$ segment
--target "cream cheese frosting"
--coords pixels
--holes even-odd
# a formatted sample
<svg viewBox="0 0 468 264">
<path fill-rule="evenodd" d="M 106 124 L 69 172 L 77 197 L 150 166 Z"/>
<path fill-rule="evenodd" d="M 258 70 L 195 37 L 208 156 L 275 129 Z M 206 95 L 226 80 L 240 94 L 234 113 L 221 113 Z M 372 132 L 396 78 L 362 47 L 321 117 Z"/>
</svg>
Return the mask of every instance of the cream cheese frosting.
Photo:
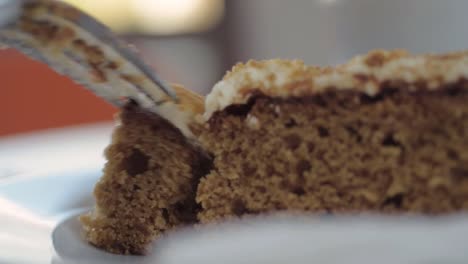
<svg viewBox="0 0 468 264">
<path fill-rule="evenodd" d="M 390 51 L 376 50 L 365 55 L 357 56 L 345 64 L 335 67 L 322 68 L 305 65 L 302 61 L 294 60 L 290 61 L 277 59 L 261 61 L 252 61 L 235 65 L 231 71 L 227 73 L 223 79 L 215 85 L 210 94 L 206 97 L 204 119 L 208 120 L 215 112 L 220 111 L 233 104 L 245 104 L 254 94 L 262 94 L 266 96 L 283 98 L 292 97 L 309 96 L 333 89 L 338 90 L 356 90 L 373 97 L 380 92 L 384 86 L 391 84 L 399 86 L 404 86 L 411 90 L 423 89 L 434 90 L 459 82 L 468 83 L 468 51 L 449 53 L 438 55 L 412 55 L 402 50 Z"/>
</svg>

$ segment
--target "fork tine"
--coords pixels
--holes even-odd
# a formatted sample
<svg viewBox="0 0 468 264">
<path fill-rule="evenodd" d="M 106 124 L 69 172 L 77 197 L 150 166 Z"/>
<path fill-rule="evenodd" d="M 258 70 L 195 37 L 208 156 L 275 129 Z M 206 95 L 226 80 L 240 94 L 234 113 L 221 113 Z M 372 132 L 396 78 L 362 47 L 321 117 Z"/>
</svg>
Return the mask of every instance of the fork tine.
<svg viewBox="0 0 468 264">
<path fill-rule="evenodd" d="M 131 98 L 138 102 L 142 107 L 151 108 L 166 102 L 177 100 L 176 93 L 149 68 L 125 43 L 118 39 L 114 35 L 107 27 L 81 11 L 67 4 L 57 1 L 35 0 L 25 0 L 18 4 L 19 14 L 8 23 L 1 23 L 0 34 L 0 42 L 17 49 L 29 56 L 46 63 L 59 73 L 66 75 L 116 106 L 122 106 L 122 98 Z"/>
<path fill-rule="evenodd" d="M 87 31 L 103 43 L 107 43 L 120 53 L 120 55 L 136 66 L 150 79 L 155 83 L 161 87 L 166 93 L 175 99 L 176 95 L 174 91 L 161 79 L 158 77 L 150 67 L 140 59 L 139 55 L 132 51 L 134 50 L 130 48 L 129 49 L 127 44 L 123 42 L 119 39 L 115 37 L 114 33 L 106 26 L 87 14 L 82 12 L 76 17 L 64 17 L 68 20 L 74 23 L 79 27 Z"/>
</svg>

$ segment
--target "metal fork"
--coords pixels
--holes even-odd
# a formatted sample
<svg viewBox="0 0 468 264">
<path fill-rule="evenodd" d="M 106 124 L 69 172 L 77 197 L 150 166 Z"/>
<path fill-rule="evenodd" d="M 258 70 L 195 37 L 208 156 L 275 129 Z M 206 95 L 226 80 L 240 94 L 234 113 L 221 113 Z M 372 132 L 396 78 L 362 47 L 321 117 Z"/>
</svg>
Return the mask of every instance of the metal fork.
<svg viewBox="0 0 468 264">
<path fill-rule="evenodd" d="M 148 67 L 131 47 L 120 40 L 104 25 L 82 11 L 63 2 L 51 0 L 0 0 L 0 42 L 3 47 L 12 47 L 34 59 L 44 62 L 56 71 L 73 79 L 115 106 L 121 107 L 129 97 L 134 100 L 141 106 L 145 108 L 154 108 L 166 102 L 177 100 L 175 92 Z"/>
</svg>

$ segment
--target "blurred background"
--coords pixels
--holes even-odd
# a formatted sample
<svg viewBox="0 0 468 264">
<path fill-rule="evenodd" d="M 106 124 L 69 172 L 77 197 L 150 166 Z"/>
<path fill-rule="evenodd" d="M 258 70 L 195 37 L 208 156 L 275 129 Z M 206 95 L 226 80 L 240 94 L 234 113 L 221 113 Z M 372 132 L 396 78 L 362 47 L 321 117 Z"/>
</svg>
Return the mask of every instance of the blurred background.
<svg viewBox="0 0 468 264">
<path fill-rule="evenodd" d="M 301 59 L 309 64 L 328 65 L 342 62 L 357 54 L 376 48 L 404 48 L 414 52 L 438 52 L 464 49 L 468 48 L 468 32 L 465 12 L 468 8 L 467 0 L 394 0 L 390 1 L 366 0 L 235 0 L 66 0 L 72 4 L 87 11 L 105 23 L 131 43 L 135 44 L 150 65 L 166 80 L 182 84 L 202 94 L 206 94 L 231 66 L 241 60 L 275 58 Z M 60 76 L 41 64 L 33 61 L 12 50 L 0 51 L 0 70 L 2 93 L 0 107 L 0 136 L 9 136 L 19 133 L 112 120 L 115 109 L 64 77 Z"/>
</svg>

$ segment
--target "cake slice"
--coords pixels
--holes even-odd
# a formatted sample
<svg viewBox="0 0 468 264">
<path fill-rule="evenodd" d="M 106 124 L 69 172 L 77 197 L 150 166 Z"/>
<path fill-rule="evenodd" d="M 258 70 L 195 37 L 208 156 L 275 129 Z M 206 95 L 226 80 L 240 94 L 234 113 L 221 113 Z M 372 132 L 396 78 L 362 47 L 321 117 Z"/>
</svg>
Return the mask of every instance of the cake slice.
<svg viewBox="0 0 468 264">
<path fill-rule="evenodd" d="M 104 169 L 104 174 L 95 187 L 94 193 L 96 204 L 94 211 L 81 217 L 85 233 L 86 239 L 92 244 L 113 253 L 126 254 L 145 254 L 148 245 L 165 231 L 181 225 L 191 224 L 195 222 L 198 206 L 195 202 L 195 193 L 199 178 L 207 173 L 210 164 L 210 160 L 188 135 L 183 134 L 180 130 L 166 120 L 151 112 L 142 109 L 133 102 L 129 102 L 120 113 L 118 117 L 119 124 L 114 131 L 111 144 L 105 151 L 105 155 L 108 161 Z M 194 114 L 203 111 L 203 101 L 201 97 L 191 93 L 181 87 L 175 86 L 180 102 L 178 106 L 181 111 L 187 113 L 187 122 L 191 122 Z"/>
<path fill-rule="evenodd" d="M 316 213 L 372 212 L 411 212 L 429 214 L 441 214 L 468 209 L 468 52 L 442 55 L 412 56 L 404 52 L 375 51 L 363 56 L 356 57 L 347 64 L 334 68 L 309 67 L 298 61 L 270 60 L 236 65 L 214 88 L 206 99 L 204 122 L 199 130 L 199 139 L 204 148 L 214 156 L 213 170 L 198 184 L 197 202 L 203 206 L 198 219 L 205 223 L 233 217 L 277 211 L 304 211 Z"/>
<path fill-rule="evenodd" d="M 130 102 L 119 115 L 120 123 L 106 152 L 107 163 L 102 177 L 95 187 L 96 207 L 94 211 L 82 217 L 86 238 L 90 243 L 113 253 L 142 254 L 151 242 L 166 232 L 181 225 L 222 221 L 226 219 L 274 212 L 355 213 L 359 212 L 444 214 L 468 209 L 468 52 L 439 55 L 413 56 L 401 51 L 374 51 L 335 68 L 308 67 L 299 61 L 274 60 L 249 62 L 237 65 L 216 85 L 203 103 L 203 98 L 176 86 L 181 103 L 158 109 L 171 122 Z"/>
</svg>

